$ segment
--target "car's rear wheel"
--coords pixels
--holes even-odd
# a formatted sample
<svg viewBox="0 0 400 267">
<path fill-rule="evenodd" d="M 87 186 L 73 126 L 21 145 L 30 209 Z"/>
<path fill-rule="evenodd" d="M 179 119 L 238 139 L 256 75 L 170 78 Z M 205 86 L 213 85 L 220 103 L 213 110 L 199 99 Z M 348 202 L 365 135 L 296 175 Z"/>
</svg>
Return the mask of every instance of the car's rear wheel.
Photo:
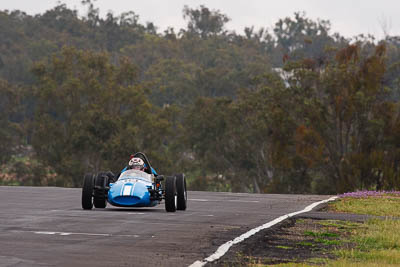
<svg viewBox="0 0 400 267">
<path fill-rule="evenodd" d="M 170 176 L 172 177 L 166 177 L 165 186 L 165 208 L 167 212 L 175 212 L 177 208 L 177 196 L 176 181 L 176 177 L 174 176 Z"/>
<path fill-rule="evenodd" d="M 94 179 L 94 175 L 91 174 L 87 174 L 84 176 L 84 180 L 82 190 L 82 208 L 88 210 L 93 208 L 93 197 Z"/>
<path fill-rule="evenodd" d="M 178 174 L 174 177 L 176 177 L 177 198 L 177 210 L 186 210 L 187 206 L 187 199 L 186 180 L 184 174 Z"/>
<path fill-rule="evenodd" d="M 109 177 L 104 173 L 100 173 L 96 176 L 95 181 L 95 185 L 94 192 L 93 203 L 96 208 L 105 208 L 107 204 L 106 195 L 106 189 L 105 187 L 108 182 Z"/>
</svg>

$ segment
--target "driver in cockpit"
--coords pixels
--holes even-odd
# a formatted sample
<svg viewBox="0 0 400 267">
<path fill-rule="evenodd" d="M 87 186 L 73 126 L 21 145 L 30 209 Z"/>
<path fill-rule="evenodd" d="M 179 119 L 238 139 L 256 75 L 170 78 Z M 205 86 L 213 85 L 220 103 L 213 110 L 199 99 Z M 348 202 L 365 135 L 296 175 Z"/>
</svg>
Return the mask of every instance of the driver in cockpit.
<svg viewBox="0 0 400 267">
<path fill-rule="evenodd" d="M 130 159 L 130 160 L 128 164 L 128 169 L 138 170 L 143 171 L 145 170 L 145 165 L 144 161 L 140 158 L 134 158 Z"/>
<path fill-rule="evenodd" d="M 136 157 L 132 157 L 129 162 L 128 165 L 120 172 L 122 173 L 127 170 L 133 169 L 134 170 L 139 170 L 145 172 L 146 172 L 146 165 L 144 161 L 140 158 Z M 158 175 L 156 171 L 151 167 L 151 172 L 156 176 Z"/>
</svg>

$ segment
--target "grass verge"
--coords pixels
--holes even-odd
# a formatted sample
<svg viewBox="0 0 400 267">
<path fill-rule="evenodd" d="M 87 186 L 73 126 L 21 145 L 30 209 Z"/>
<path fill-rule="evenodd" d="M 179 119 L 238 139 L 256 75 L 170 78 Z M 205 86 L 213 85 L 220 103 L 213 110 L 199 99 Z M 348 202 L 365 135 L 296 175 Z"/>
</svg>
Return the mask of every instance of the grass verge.
<svg viewBox="0 0 400 267">
<path fill-rule="evenodd" d="M 354 198 L 350 197 L 342 198 L 338 201 L 333 202 L 329 207 L 328 210 L 335 212 L 340 212 L 358 214 L 365 214 L 379 216 L 389 216 L 400 217 L 400 197 L 396 196 L 385 195 L 383 196 L 373 196 L 362 198 Z"/>
<path fill-rule="evenodd" d="M 363 223 L 342 220 L 328 220 L 305 218 L 290 219 L 279 225 L 266 230 L 248 239 L 235 248 L 220 260 L 209 266 L 252 266 L 256 267 L 267 266 L 290 266 L 294 267 L 305 266 L 384 266 L 400 266 L 400 194 L 374 192 L 370 193 L 362 192 L 363 193 L 342 197 L 334 202 L 330 203 L 327 209 L 330 212 L 375 215 L 385 217 L 371 219 Z"/>
<path fill-rule="evenodd" d="M 312 258 L 308 259 L 304 262 L 290 262 L 277 265 L 278 266 L 315 266 L 315 259 L 319 261 L 318 265 L 338 267 L 337 266 L 400 266 L 400 219 L 390 217 L 400 217 L 400 197 L 392 195 L 385 194 L 380 196 L 356 197 L 348 197 L 342 198 L 330 204 L 328 210 L 336 212 L 344 212 L 356 214 L 362 214 L 382 216 L 386 216 L 386 219 L 371 219 L 366 222 L 361 224 L 346 224 L 351 227 L 348 238 L 344 238 L 339 235 L 335 234 L 336 239 L 329 242 L 338 245 L 335 249 L 331 249 L 328 253 L 335 255 L 335 259 L 330 259 Z M 304 234 L 314 238 L 314 243 L 319 242 L 324 243 L 323 238 L 328 236 L 333 237 L 329 232 L 321 232 L 305 231 Z M 343 228 L 338 221 L 322 221 L 321 223 L 327 226 L 330 226 L 339 231 Z M 347 246 L 342 244 L 347 243 Z"/>
</svg>

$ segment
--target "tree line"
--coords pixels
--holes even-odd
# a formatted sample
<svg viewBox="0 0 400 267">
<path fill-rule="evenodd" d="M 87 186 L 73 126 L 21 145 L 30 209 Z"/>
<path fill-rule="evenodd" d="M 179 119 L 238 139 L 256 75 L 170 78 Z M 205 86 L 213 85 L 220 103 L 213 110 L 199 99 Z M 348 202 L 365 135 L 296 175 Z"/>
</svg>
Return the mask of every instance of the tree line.
<svg viewBox="0 0 400 267">
<path fill-rule="evenodd" d="M 303 12 L 278 20 L 271 30 L 246 27 L 242 35 L 224 27 L 230 19 L 220 11 L 201 6 L 197 8 L 183 7 L 183 15 L 187 22 L 187 28 L 177 30 L 171 27 L 161 33 L 153 23 L 140 24 L 138 15 L 131 11 L 117 15 L 110 13 L 100 18 L 99 11 L 90 0 L 81 2 L 88 10 L 83 16 L 61 4 L 39 15 L 31 16 L 21 11 L 0 11 L 0 144 L 1 184 L 80 186 L 84 173 L 110 169 L 117 172 L 124 167 L 130 154 L 137 151 L 146 152 L 159 173 L 170 174 L 183 171 L 188 175 L 190 189 L 244 192 L 309 193 L 327 194 L 363 189 L 400 189 L 398 163 L 400 159 L 399 80 L 400 39 L 396 36 L 388 36 L 378 41 L 372 36 L 360 35 L 350 39 L 331 32 L 329 20 L 310 20 Z"/>
</svg>

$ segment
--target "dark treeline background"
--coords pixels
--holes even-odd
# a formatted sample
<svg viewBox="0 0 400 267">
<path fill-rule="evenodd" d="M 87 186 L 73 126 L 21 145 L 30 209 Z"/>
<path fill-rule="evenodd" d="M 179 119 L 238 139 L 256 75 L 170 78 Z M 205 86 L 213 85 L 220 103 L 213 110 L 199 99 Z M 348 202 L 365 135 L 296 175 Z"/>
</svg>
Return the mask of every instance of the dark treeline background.
<svg viewBox="0 0 400 267">
<path fill-rule="evenodd" d="M 88 12 L 83 16 L 61 4 L 43 14 L 31 16 L 21 11 L 0 11 L 0 184 L 33 185 L 80 186 L 84 173 L 110 169 L 118 173 L 134 151 L 146 152 L 159 173 L 186 172 L 191 190 L 328 194 L 363 189 L 392 190 L 400 188 L 400 111 L 399 107 L 400 37 L 387 35 L 383 40 L 375 40 L 373 36 L 360 35 L 350 39 L 330 31 L 330 21 L 312 20 L 302 13 L 277 21 L 270 30 L 247 27 L 242 34 L 230 31 L 224 26 L 230 19 L 220 11 L 201 6 L 196 8 L 184 7 L 182 12 L 188 27 L 179 30 L 170 28 L 161 33 L 153 23 L 140 24 L 138 14 L 129 12 L 118 15 L 109 12 L 105 17 L 99 17 L 99 11 L 90 0 L 82 1 Z"/>
</svg>

